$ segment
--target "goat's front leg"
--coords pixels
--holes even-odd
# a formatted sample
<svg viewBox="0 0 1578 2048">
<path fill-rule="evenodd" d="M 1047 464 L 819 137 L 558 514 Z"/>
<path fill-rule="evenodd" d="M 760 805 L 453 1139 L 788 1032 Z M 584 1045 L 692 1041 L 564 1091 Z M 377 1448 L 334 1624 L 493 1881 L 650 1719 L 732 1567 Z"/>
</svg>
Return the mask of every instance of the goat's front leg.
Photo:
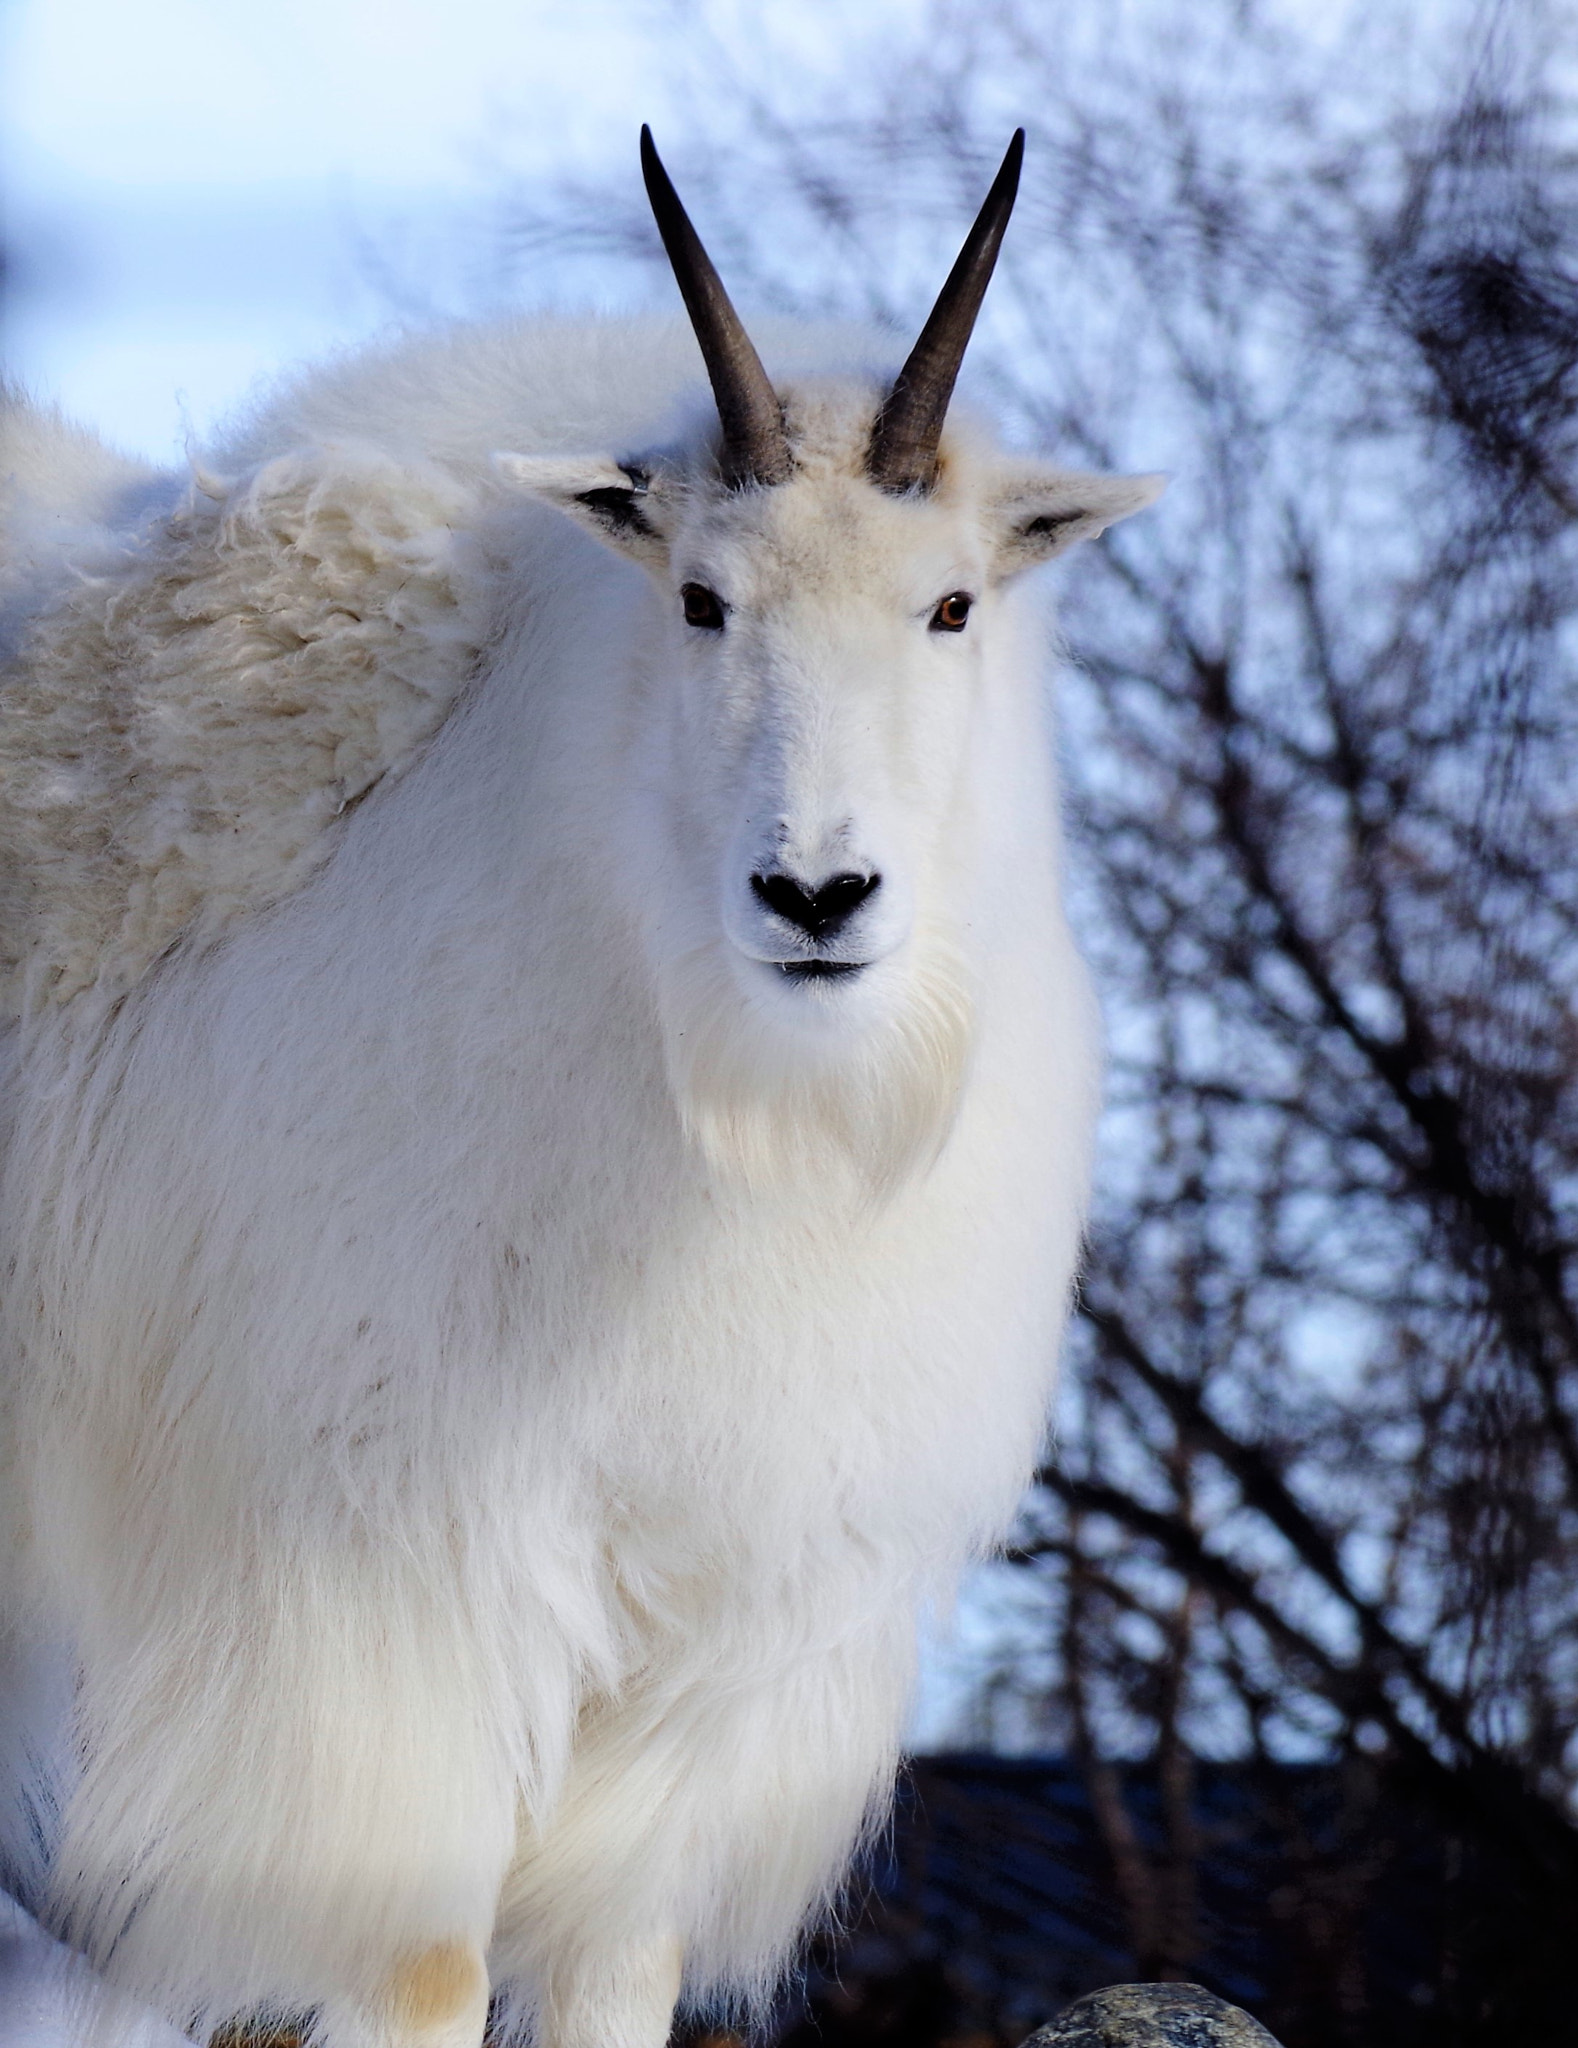
<svg viewBox="0 0 1578 2048">
<path fill-rule="evenodd" d="M 489 1980 L 482 1953 L 474 1943 L 456 1938 L 414 1952 L 395 1967 L 371 2008 L 330 2007 L 322 2014 L 321 2035 L 325 2048 L 481 2048 L 489 2010 Z"/>
<path fill-rule="evenodd" d="M 683 1967 L 683 1945 L 677 1938 L 666 1937 L 616 1956 L 582 1962 L 554 1973 L 544 1988 L 538 2026 L 538 2048 L 667 2048 Z"/>
</svg>

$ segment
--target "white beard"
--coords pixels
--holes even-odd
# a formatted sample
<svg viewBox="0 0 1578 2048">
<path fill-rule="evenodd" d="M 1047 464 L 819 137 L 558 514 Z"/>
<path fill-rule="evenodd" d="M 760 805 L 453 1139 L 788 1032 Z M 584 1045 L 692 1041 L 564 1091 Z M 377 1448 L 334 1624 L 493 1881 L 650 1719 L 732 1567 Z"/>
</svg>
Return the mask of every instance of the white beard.
<svg viewBox="0 0 1578 2048">
<path fill-rule="evenodd" d="M 721 1178 L 787 1194 L 822 1192 L 843 1178 L 865 1199 L 881 1200 L 936 1158 L 952 1127 L 968 1065 L 974 1009 L 959 958 L 931 935 L 921 939 L 904 995 L 885 1018 L 851 1020 L 847 1030 L 797 1031 L 768 1009 L 745 1000 L 729 963 L 714 946 L 695 949 L 665 964 L 658 977 L 669 1081 L 686 1130 Z"/>
</svg>

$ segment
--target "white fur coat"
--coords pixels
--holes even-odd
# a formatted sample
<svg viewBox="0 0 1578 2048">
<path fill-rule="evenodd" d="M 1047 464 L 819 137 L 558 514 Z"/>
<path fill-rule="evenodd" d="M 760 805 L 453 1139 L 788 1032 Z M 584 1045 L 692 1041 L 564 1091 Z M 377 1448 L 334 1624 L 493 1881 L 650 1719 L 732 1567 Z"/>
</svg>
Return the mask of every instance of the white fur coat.
<svg viewBox="0 0 1578 2048">
<path fill-rule="evenodd" d="M 965 663 L 942 738 L 903 723 L 882 826 L 910 864 L 915 924 L 865 1022 L 799 1028 L 741 998 L 707 895 L 743 699 L 676 725 L 668 697 L 703 687 L 660 583 L 500 477 L 493 453 L 690 447 L 696 356 L 682 329 L 506 326 L 412 341 L 310 378 L 180 484 L 134 471 L 24 406 L 7 414 L 0 593 L 0 1410 L 3 1848 L 13 1882 L 104 1970 L 198 2031 L 244 2009 L 311 2013 L 326 2044 L 475 2042 L 488 1987 L 555 2048 L 657 2048 L 674 1995 L 762 1994 L 885 1798 L 911 1677 L 916 1616 L 1004 1526 L 1036 1454 L 1079 1236 L 1096 1083 L 1092 1002 L 1059 907 L 1057 815 L 1036 603 L 1005 578 L 977 651 L 913 637 L 914 661 Z M 826 601 L 866 541 L 834 536 L 871 400 L 860 375 L 795 401 L 809 513 L 757 538 Z M 1008 460 L 961 429 L 932 547 L 965 561 Z M 776 371 L 824 345 L 768 335 Z"/>
</svg>

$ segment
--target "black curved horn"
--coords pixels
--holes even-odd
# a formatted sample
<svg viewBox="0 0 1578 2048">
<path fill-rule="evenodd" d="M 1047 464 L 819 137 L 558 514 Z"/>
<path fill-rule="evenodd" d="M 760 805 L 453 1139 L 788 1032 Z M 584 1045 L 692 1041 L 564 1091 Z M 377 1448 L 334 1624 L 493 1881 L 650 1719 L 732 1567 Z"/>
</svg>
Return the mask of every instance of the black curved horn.
<svg viewBox="0 0 1578 2048">
<path fill-rule="evenodd" d="M 922 332 L 877 415 L 867 460 L 868 475 L 882 489 L 897 494 L 913 488 L 929 489 L 935 477 L 937 449 L 956 378 L 985 293 L 1016 196 L 1024 148 L 1024 129 L 1016 130 L 997 175 Z"/>
<path fill-rule="evenodd" d="M 641 129 L 641 162 L 649 200 L 698 341 L 712 386 L 723 430 L 721 461 L 725 482 L 732 487 L 783 483 L 792 468 L 779 399 L 659 158 L 648 125 Z"/>
</svg>

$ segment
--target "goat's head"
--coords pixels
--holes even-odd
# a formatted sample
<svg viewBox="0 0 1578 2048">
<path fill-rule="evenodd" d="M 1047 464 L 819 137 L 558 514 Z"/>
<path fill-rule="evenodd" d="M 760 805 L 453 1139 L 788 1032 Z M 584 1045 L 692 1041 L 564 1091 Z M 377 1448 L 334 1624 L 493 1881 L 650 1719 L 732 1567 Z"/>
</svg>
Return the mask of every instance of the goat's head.
<svg viewBox="0 0 1578 2048">
<path fill-rule="evenodd" d="M 1023 139 L 1018 135 L 914 351 L 886 393 L 858 380 L 771 384 L 643 130 L 647 187 L 713 382 L 719 426 L 685 449 L 627 459 L 498 457 L 502 472 L 647 569 L 664 595 L 662 657 L 652 691 L 673 888 L 662 905 L 661 977 L 675 1085 L 690 1121 L 715 1156 L 776 1177 L 790 1153 L 825 1173 L 829 1144 L 887 1183 L 935 1147 L 946 1132 L 969 1044 L 970 982 L 961 942 L 979 869 L 973 775 L 1001 592 L 1019 574 L 1153 500 L 1162 480 L 1081 475 L 995 451 L 983 437 L 943 426 L 957 372 L 1013 203 Z"/>
</svg>

